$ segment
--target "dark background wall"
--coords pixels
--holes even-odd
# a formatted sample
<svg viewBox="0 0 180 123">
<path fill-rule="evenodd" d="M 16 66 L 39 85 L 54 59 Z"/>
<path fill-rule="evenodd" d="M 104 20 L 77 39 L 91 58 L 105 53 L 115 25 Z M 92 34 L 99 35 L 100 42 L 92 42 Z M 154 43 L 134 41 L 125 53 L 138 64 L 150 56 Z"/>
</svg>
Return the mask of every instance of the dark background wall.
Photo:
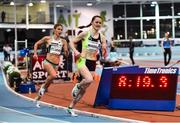
<svg viewBox="0 0 180 123">
<path fill-rule="evenodd" d="M 43 36 L 50 35 L 50 29 L 46 29 L 43 33 L 42 29 L 17 29 L 17 33 L 18 41 L 24 41 L 26 38 L 28 42 L 28 48 L 31 49 L 33 48 L 34 43 L 43 37 Z M 0 51 L 2 51 L 3 45 L 7 43 L 11 45 L 14 50 L 14 42 L 15 36 L 14 29 L 2 28 L 0 30 Z M 21 49 L 25 47 L 24 43 L 18 43 L 18 49 Z"/>
</svg>

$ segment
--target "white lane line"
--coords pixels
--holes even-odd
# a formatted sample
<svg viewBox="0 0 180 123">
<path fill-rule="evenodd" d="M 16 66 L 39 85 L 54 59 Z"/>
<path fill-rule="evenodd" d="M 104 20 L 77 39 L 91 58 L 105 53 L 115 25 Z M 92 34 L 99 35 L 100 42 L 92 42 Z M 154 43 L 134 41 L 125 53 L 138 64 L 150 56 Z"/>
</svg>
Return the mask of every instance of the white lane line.
<svg viewBox="0 0 180 123">
<path fill-rule="evenodd" d="M 30 113 L 27 113 L 15 110 L 0 106 L 0 108 L 3 108 L 7 110 L 13 111 L 18 113 L 27 115 L 39 118 L 44 119 L 50 120 L 58 122 L 66 123 L 70 123 L 71 122 L 60 120 L 56 120 L 52 118 L 48 118 L 40 116 L 34 115 Z M 6 78 L 4 72 L 2 71 L 3 77 L 5 84 L 5 85 L 8 89 L 10 91 L 18 96 L 23 97 L 22 95 L 17 93 L 14 91 L 8 86 Z M 30 100 L 27 98 L 26 98 L 26 99 Z M 2 68 L 0 69 L 2 70 Z M 33 99 L 32 98 L 32 100 L 33 100 Z"/>
<path fill-rule="evenodd" d="M 9 122 L 1 121 L 0 122 L 1 123 L 7 123 Z"/>
<path fill-rule="evenodd" d="M 144 123 L 148 123 L 144 121 L 130 119 L 126 118 L 122 118 L 113 116 L 106 115 L 95 113 L 84 111 L 79 110 L 75 109 L 74 109 L 75 111 L 81 114 L 86 114 L 92 117 L 101 117 L 108 118 L 116 120 L 122 120 L 126 122 L 131 122 Z M 10 91 L 18 96 L 19 96 L 26 99 L 26 100 L 34 102 L 35 100 L 33 99 L 20 94 L 12 90 L 8 85 L 5 77 L 4 73 L 3 71 L 3 76 L 5 81 L 4 81 L 6 86 L 8 89 Z M 62 109 L 66 110 L 68 108 L 66 107 L 65 107 L 49 103 L 41 101 L 40 102 L 41 104 L 48 105 L 50 107 L 59 108 L 57 109 Z M 180 93 L 177 93 L 177 95 L 180 95 Z"/>
<path fill-rule="evenodd" d="M 86 114 L 93 117 L 102 117 L 111 119 L 115 120 L 119 120 L 123 121 L 122 120 L 126 122 L 135 122 L 142 123 L 146 123 L 146 122 L 138 120 L 129 119 L 127 118 L 123 118 L 112 116 L 106 115 L 95 113 L 84 111 L 79 110 L 75 109 L 75 111 L 82 114 Z M 5 81 L 4 81 L 6 86 L 8 89 L 10 91 L 18 96 L 25 98 L 27 100 L 32 101 L 34 102 L 35 100 L 33 99 L 20 94 L 12 90 L 8 85 L 5 77 L 4 73 L 3 71 L 3 76 Z M 53 107 L 61 109 L 65 109 L 64 110 L 68 108 L 66 107 L 65 107 L 57 105 L 51 104 L 46 102 L 40 101 L 41 104 L 48 105 L 49 107 Z"/>
<path fill-rule="evenodd" d="M 49 120 L 52 122 L 52 121 L 56 122 L 69 123 L 71 123 L 66 121 L 60 120 L 56 120 L 52 118 L 40 117 L 42 116 L 35 115 L 28 113 L 23 112 L 12 109 L 6 107 L 0 106 L 1 109 L 8 110 L 12 112 L 14 112 L 28 116 L 29 116 L 42 119 Z M 49 121 L 48 120 L 48 122 L 49 122 Z"/>
<path fill-rule="evenodd" d="M 130 119 L 126 118 L 122 118 L 113 116 L 106 115 L 95 113 L 84 111 L 79 110 L 75 109 L 74 109 L 75 111 L 81 114 L 85 114 L 92 117 L 100 117 L 107 118 L 115 120 L 119 120 L 123 122 L 129 122 L 144 123 L 148 123 L 144 121 Z M 4 73 L 3 71 L 3 76 L 5 81 L 4 81 L 6 86 L 8 89 L 10 91 L 18 96 L 19 96 L 27 100 L 32 101 L 34 102 L 35 100 L 33 99 L 20 94 L 14 91 L 8 86 L 7 81 L 5 77 Z M 46 102 L 40 101 L 41 104 L 48 105 L 50 107 L 52 107 L 60 109 L 64 109 L 64 110 L 68 108 L 66 107 L 65 107 L 57 105 L 51 104 Z M 1 69 L 2 71 L 2 68 Z"/>
</svg>

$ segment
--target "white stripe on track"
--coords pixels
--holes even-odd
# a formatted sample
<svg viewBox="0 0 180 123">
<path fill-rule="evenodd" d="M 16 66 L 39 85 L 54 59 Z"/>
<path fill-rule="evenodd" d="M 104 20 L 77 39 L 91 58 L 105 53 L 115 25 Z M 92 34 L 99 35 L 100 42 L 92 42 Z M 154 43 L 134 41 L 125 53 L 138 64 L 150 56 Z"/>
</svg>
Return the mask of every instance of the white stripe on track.
<svg viewBox="0 0 180 123">
<path fill-rule="evenodd" d="M 17 113 L 24 114 L 30 116 L 37 117 L 38 118 L 45 119 L 57 122 L 67 123 L 71 123 L 70 122 L 61 120 L 55 120 L 57 119 L 43 117 L 31 114 L 32 113 L 27 113 L 23 112 L 8 108 L 0 106 L 0 108 L 3 108 L 7 110 L 13 111 Z M 3 76 L 3 77 L 5 84 L 5 85 L 9 91 L 10 91 L 18 96 L 25 98 L 25 96 L 23 96 L 20 94 L 14 91 L 8 86 L 6 78 L 4 72 L 2 71 L 3 73 L 2 72 Z M 29 100 L 29 98 L 26 98 L 26 100 Z M 2 68 L 0 69 L 2 70 Z"/>
<path fill-rule="evenodd" d="M 107 118 L 115 120 L 120 120 L 120 122 L 128 122 L 143 123 L 148 123 L 144 121 L 130 119 L 126 118 L 122 118 L 113 116 L 106 115 L 95 113 L 84 111 L 79 110 L 75 109 L 74 109 L 75 111 L 81 114 L 85 114 L 92 117 L 100 117 Z M 10 91 L 18 96 L 19 96 L 29 101 L 30 101 L 34 102 L 35 100 L 33 99 L 20 94 L 14 91 L 8 86 L 6 78 L 4 73 L 3 71 L 3 76 L 5 84 L 9 91 Z M 40 101 L 40 103 L 48 106 L 51 107 L 62 109 L 66 110 L 68 108 L 66 107 L 65 107 L 57 105 L 51 104 L 46 102 Z M 2 71 L 2 68 L 1 69 Z"/>
</svg>

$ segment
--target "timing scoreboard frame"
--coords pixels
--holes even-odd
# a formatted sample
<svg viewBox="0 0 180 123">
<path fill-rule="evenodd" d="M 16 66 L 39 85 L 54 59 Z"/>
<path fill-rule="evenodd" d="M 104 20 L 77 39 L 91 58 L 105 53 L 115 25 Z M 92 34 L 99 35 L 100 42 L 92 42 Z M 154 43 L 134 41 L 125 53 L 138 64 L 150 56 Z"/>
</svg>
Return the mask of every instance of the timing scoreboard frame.
<svg viewBox="0 0 180 123">
<path fill-rule="evenodd" d="M 174 110 L 176 106 L 176 96 L 177 84 L 179 69 L 176 67 L 146 67 L 132 66 L 129 66 L 125 67 L 109 67 L 103 68 L 102 74 L 101 77 L 96 96 L 94 104 L 94 107 L 101 105 L 104 105 L 112 109 L 122 109 L 143 110 L 151 110 L 170 111 L 174 111 Z"/>
</svg>

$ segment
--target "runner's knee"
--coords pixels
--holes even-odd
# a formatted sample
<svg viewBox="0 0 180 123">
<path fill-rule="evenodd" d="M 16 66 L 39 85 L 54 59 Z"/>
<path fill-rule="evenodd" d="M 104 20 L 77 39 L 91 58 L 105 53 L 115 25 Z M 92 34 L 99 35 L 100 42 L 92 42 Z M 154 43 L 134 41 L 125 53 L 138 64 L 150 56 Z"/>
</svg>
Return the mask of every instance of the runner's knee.
<svg viewBox="0 0 180 123">
<path fill-rule="evenodd" d="M 58 76 L 55 74 L 51 74 L 48 76 L 52 79 L 54 79 Z"/>
<path fill-rule="evenodd" d="M 92 76 L 90 77 L 85 78 L 85 82 L 88 84 L 89 83 L 90 84 L 94 81 Z"/>
</svg>

